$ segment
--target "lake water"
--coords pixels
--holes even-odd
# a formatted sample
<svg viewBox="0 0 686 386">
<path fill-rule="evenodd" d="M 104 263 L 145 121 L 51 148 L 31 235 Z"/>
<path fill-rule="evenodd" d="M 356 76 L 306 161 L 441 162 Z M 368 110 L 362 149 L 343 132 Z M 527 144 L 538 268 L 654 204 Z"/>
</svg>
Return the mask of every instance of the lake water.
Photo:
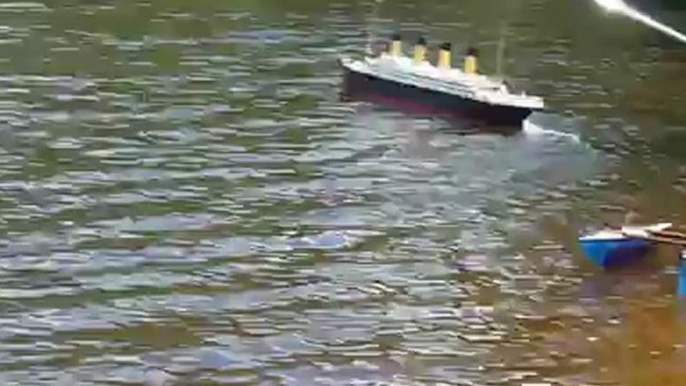
<svg viewBox="0 0 686 386">
<path fill-rule="evenodd" d="M 366 0 L 220 0 L 0 2 L 0 330 L 0 385 L 523 385 L 677 385 L 685 382 L 686 319 L 676 293 L 675 251 L 666 248 L 637 267 L 613 272 L 598 271 L 581 256 L 575 240 L 584 229 L 622 220 L 629 207 L 648 220 L 686 222 L 686 152 L 686 49 L 629 20 L 605 14 L 589 1 L 495 0 L 400 0 L 377 4 Z M 397 28 L 410 40 L 422 32 L 434 46 L 447 39 L 460 53 L 471 43 L 481 48 L 483 71 L 494 72 L 497 42 L 505 36 L 503 72 L 527 91 L 545 96 L 555 113 L 534 115 L 516 135 L 468 134 L 458 124 L 341 98 L 338 55 L 363 53 L 368 40 L 381 41 Z M 686 21 L 686 14 L 664 9 L 665 18 Z"/>
</svg>

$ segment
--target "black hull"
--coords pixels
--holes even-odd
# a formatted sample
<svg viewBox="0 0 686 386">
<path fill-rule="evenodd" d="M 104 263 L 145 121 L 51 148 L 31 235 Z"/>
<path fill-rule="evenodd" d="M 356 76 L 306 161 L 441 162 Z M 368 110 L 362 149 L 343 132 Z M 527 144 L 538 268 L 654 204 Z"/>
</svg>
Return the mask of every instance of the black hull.
<svg viewBox="0 0 686 386">
<path fill-rule="evenodd" d="M 399 83 L 351 71 L 344 67 L 344 82 L 343 93 L 347 98 L 369 100 L 384 104 L 411 110 L 424 112 L 479 125 L 506 127 L 521 129 L 522 122 L 532 113 L 533 109 L 505 106 L 491 105 L 448 94 Z"/>
</svg>

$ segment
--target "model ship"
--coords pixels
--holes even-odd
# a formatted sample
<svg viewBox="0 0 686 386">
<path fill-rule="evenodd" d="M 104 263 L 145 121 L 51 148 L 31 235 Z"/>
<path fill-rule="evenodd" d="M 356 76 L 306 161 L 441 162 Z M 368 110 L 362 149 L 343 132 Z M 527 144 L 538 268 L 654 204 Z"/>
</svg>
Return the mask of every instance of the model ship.
<svg viewBox="0 0 686 386">
<path fill-rule="evenodd" d="M 505 80 L 480 74 L 478 70 L 478 50 L 469 48 L 464 59 L 464 68 L 456 68 L 452 66 L 452 48 L 450 43 L 440 44 L 436 66 L 427 61 L 427 44 L 425 38 L 420 37 L 415 44 L 412 57 L 403 56 L 401 38 L 399 34 L 394 34 L 389 49 L 379 55 L 365 57 L 360 60 L 349 58 L 340 58 L 340 63 L 344 69 L 344 80 L 345 88 L 348 93 L 371 93 L 383 95 L 391 98 L 417 102 L 439 110 L 453 113 L 467 119 L 494 125 L 520 125 L 531 113 L 545 108 L 543 99 L 523 92 L 514 93 Z"/>
</svg>

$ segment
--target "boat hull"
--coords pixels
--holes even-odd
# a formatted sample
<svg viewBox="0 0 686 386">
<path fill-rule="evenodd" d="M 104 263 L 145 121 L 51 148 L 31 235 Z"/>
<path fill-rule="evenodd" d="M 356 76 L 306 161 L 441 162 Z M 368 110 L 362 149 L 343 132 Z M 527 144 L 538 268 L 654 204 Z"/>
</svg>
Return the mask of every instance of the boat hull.
<svg viewBox="0 0 686 386">
<path fill-rule="evenodd" d="M 644 240 L 629 238 L 623 239 L 601 240 L 580 240 L 581 247 L 587 259 L 599 267 L 610 268 L 625 265 L 645 257 L 652 248 L 652 244 Z"/>
<path fill-rule="evenodd" d="M 499 126 L 515 127 L 520 130 L 522 123 L 535 109 L 525 108 L 501 105 L 494 105 L 469 99 L 454 95 L 392 81 L 366 74 L 357 72 L 343 66 L 344 71 L 343 88 L 344 95 L 351 97 L 363 97 L 367 99 L 373 97 L 385 104 L 397 106 L 412 105 L 413 110 L 422 109 L 429 113 L 445 114 L 451 117 L 475 123 Z"/>
</svg>

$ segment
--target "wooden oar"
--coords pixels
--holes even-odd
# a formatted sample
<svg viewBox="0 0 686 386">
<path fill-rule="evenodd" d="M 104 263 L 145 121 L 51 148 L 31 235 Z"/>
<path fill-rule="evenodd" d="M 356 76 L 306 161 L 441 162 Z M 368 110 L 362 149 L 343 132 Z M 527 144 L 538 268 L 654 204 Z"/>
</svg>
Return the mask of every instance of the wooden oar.
<svg viewBox="0 0 686 386">
<path fill-rule="evenodd" d="M 647 235 L 631 234 L 625 234 L 626 237 L 641 239 L 658 243 L 682 246 L 686 247 L 686 239 L 678 239 L 669 237 L 665 237 L 657 236 L 646 234 Z"/>
<path fill-rule="evenodd" d="M 660 231 L 648 231 L 648 233 L 661 237 L 665 237 L 682 239 L 686 240 L 686 233 L 677 232 L 675 231 L 670 231 L 662 230 Z"/>
</svg>

